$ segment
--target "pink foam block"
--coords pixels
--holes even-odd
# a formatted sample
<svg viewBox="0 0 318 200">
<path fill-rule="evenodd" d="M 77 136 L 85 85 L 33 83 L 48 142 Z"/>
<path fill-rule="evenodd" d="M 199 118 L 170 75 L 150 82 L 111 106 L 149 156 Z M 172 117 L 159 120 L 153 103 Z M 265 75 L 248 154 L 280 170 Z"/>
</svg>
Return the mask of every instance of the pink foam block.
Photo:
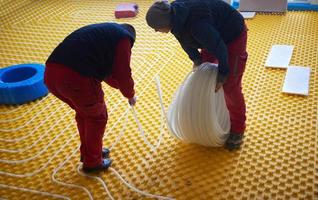
<svg viewBox="0 0 318 200">
<path fill-rule="evenodd" d="M 124 3 L 117 5 L 117 6 L 115 10 L 115 17 L 118 18 L 124 18 L 135 17 L 137 15 L 138 11 L 138 5 L 134 3 Z"/>
</svg>

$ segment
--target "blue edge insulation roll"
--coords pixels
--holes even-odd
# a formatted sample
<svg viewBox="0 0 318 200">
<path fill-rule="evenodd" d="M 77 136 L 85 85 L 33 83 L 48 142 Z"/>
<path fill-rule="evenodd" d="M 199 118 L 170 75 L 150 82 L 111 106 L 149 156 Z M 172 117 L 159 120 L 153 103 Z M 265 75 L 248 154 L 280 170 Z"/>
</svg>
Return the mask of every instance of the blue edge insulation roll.
<svg viewBox="0 0 318 200">
<path fill-rule="evenodd" d="M 31 63 L 33 64 L 20 64 L 7 67 L 0 69 L 0 104 L 21 104 L 35 100 L 48 94 L 48 90 L 44 83 L 44 73 L 45 67 L 41 64 L 37 64 Z"/>
</svg>

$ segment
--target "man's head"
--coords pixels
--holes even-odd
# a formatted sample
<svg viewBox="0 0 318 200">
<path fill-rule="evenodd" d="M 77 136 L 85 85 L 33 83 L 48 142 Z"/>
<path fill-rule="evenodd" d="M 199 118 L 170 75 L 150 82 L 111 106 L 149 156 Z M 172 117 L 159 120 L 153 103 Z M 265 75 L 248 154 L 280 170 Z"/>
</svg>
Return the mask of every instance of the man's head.
<svg viewBox="0 0 318 200">
<path fill-rule="evenodd" d="M 171 30 L 171 9 L 170 4 L 166 1 L 157 1 L 159 2 L 155 2 L 149 9 L 146 15 L 146 20 L 148 25 L 156 31 L 167 33 Z"/>
<path fill-rule="evenodd" d="M 121 26 L 125 29 L 132 35 L 134 40 L 136 39 L 136 33 L 135 29 L 132 25 L 124 23 L 125 24 L 121 24 Z"/>
</svg>

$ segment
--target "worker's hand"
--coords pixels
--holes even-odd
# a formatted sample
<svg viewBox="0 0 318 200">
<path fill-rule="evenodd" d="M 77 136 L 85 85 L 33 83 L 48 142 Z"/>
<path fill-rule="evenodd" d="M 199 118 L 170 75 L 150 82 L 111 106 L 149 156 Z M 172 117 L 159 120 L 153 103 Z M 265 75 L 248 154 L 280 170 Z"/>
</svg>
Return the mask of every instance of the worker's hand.
<svg viewBox="0 0 318 200">
<path fill-rule="evenodd" d="M 136 96 L 133 97 L 128 100 L 128 103 L 131 105 L 129 106 L 134 106 L 136 104 L 137 98 Z"/>
<path fill-rule="evenodd" d="M 197 69 L 198 65 L 195 65 L 195 63 L 193 63 L 193 71 L 195 71 Z"/>
<path fill-rule="evenodd" d="M 227 80 L 228 79 L 228 75 L 223 75 L 219 73 L 217 75 L 217 79 L 216 83 L 215 92 L 217 92 L 224 84 Z"/>
<path fill-rule="evenodd" d="M 198 59 L 193 62 L 193 71 L 195 71 L 196 70 L 198 66 L 200 66 L 202 62 L 201 59 L 201 58 Z"/>
</svg>

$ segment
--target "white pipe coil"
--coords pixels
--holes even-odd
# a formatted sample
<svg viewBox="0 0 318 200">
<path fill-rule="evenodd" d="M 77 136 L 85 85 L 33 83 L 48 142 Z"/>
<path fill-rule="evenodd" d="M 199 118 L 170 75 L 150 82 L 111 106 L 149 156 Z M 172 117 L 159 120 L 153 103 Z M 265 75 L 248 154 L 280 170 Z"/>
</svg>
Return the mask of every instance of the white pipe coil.
<svg viewBox="0 0 318 200">
<path fill-rule="evenodd" d="M 208 63 L 204 63 L 186 77 L 183 83 L 176 92 L 173 100 L 168 110 L 167 117 L 168 126 L 174 136 L 185 142 L 198 144 L 206 146 L 211 146 L 215 147 L 222 146 L 227 138 L 230 128 L 230 119 L 228 110 L 225 102 L 223 88 L 215 92 L 217 73 L 218 69 L 216 64 Z"/>
</svg>

